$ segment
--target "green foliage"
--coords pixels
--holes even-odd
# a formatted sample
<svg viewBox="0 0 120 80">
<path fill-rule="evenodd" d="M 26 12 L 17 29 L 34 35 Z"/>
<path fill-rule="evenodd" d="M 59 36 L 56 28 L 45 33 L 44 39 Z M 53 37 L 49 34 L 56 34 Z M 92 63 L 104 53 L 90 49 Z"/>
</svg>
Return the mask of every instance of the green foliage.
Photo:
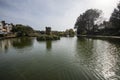
<svg viewBox="0 0 120 80">
<path fill-rule="evenodd" d="M 64 31 L 60 32 L 58 32 L 58 36 L 65 37 L 66 37 L 66 35 Z"/>
<path fill-rule="evenodd" d="M 73 29 L 66 29 L 66 31 L 61 31 L 61 32 L 58 32 L 58 34 L 57 34 L 58 36 L 61 36 L 61 37 L 67 37 L 68 35 L 69 37 L 74 37 L 75 33 Z M 56 34 L 55 35 L 56 35 Z"/>
<path fill-rule="evenodd" d="M 30 26 L 20 25 L 22 24 L 17 24 L 17 25 L 13 27 L 12 32 L 17 33 L 17 36 L 31 36 L 34 32 L 34 31 Z"/>
<path fill-rule="evenodd" d="M 69 35 L 70 37 L 74 37 L 75 33 L 73 29 L 69 29 Z"/>
<path fill-rule="evenodd" d="M 38 42 L 39 41 L 52 40 L 59 40 L 61 38 L 59 36 L 53 35 L 41 35 L 37 37 Z"/>
<path fill-rule="evenodd" d="M 119 30 L 120 30 L 120 2 L 115 10 L 114 8 L 114 10 L 110 18 L 110 22 L 112 22 L 113 27 Z"/>
<path fill-rule="evenodd" d="M 75 24 L 75 28 L 77 28 L 77 34 L 85 34 L 89 33 L 89 32 L 94 30 L 95 21 L 99 18 L 102 12 L 101 10 L 95 9 L 87 9 L 89 10 L 85 11 L 85 13 L 81 14 L 77 19 L 76 23 Z"/>
</svg>

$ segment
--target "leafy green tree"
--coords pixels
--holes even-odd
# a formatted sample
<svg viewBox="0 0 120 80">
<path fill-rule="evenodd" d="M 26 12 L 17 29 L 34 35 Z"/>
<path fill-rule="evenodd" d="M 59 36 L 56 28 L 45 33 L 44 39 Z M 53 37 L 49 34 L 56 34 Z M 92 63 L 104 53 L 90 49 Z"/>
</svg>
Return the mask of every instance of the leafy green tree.
<svg viewBox="0 0 120 80">
<path fill-rule="evenodd" d="M 69 29 L 66 29 L 65 34 L 68 35 L 69 35 Z"/>
<path fill-rule="evenodd" d="M 81 14 L 77 19 L 76 23 L 75 24 L 75 28 L 77 28 L 77 34 L 86 34 L 92 31 L 93 33 L 95 28 L 94 29 L 95 25 L 94 27 L 95 24 L 95 20 L 96 22 L 98 18 L 99 20 L 100 14 L 101 16 L 102 11 L 97 9 L 88 9 L 88 10 L 84 12 L 86 13 Z"/>
<path fill-rule="evenodd" d="M 34 31 L 30 26 L 20 25 L 22 24 L 17 24 L 17 25 L 13 27 L 12 32 L 17 33 L 17 36 L 29 36 L 34 33 Z"/>
<path fill-rule="evenodd" d="M 120 1 L 119 4 L 118 3 L 117 8 L 115 8 L 110 18 L 110 22 L 112 23 L 113 27 L 119 30 L 120 30 Z"/>
<path fill-rule="evenodd" d="M 70 37 L 74 37 L 75 33 L 73 29 L 69 29 L 69 35 Z"/>
</svg>

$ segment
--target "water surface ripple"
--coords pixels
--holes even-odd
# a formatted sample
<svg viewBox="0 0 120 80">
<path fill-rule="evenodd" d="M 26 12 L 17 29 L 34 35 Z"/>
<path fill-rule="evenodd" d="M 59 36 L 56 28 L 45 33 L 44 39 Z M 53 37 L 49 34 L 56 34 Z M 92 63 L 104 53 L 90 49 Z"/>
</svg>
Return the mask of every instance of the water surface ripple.
<svg viewBox="0 0 120 80">
<path fill-rule="evenodd" d="M 107 39 L 109 40 L 103 39 L 104 40 L 97 39 L 79 38 L 73 37 L 75 38 L 61 38 L 61 40 L 55 41 L 37 41 L 36 38 L 18 38 L 12 39 L 0 40 L 0 80 L 120 80 L 120 40 L 116 39 Z"/>
</svg>

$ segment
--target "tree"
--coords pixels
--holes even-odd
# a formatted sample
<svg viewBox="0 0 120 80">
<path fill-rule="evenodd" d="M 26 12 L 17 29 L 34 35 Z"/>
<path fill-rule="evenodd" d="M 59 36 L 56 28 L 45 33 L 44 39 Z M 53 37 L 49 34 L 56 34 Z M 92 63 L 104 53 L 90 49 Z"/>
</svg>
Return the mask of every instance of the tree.
<svg viewBox="0 0 120 80">
<path fill-rule="evenodd" d="M 66 29 L 65 33 L 64 31 L 64 36 L 74 37 L 75 33 L 73 29 Z"/>
<path fill-rule="evenodd" d="M 119 4 L 118 3 L 117 8 L 115 8 L 110 18 L 110 22 L 112 23 L 112 26 L 118 30 L 120 30 L 120 1 Z"/>
<path fill-rule="evenodd" d="M 74 37 L 75 33 L 73 29 L 69 29 L 69 35 L 70 37 Z"/>
<path fill-rule="evenodd" d="M 77 20 L 75 24 L 75 28 L 77 28 L 77 34 L 86 34 L 92 32 L 94 32 L 95 26 L 95 22 L 98 18 L 99 20 L 100 14 L 101 16 L 102 11 L 97 9 L 87 9 L 89 10 L 85 11 L 85 13 L 81 14 L 77 19 Z"/>
<path fill-rule="evenodd" d="M 12 32 L 17 33 L 17 36 L 29 36 L 34 33 L 34 31 L 30 26 L 20 25 L 22 24 L 17 24 L 17 25 L 13 27 Z"/>
</svg>

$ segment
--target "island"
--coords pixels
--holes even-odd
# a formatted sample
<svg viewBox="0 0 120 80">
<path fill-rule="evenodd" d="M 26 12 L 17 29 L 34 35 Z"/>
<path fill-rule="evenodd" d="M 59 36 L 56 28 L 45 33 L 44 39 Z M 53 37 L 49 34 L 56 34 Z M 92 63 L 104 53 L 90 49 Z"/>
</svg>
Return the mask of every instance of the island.
<svg viewBox="0 0 120 80">
<path fill-rule="evenodd" d="M 18 24 L 8 23 L 4 22 L 6 21 L 1 21 L 0 24 L 0 40 L 3 39 L 13 38 L 20 37 L 34 37 L 38 38 L 36 39 L 40 41 L 53 40 L 60 40 L 60 37 L 74 37 L 75 35 L 75 31 L 72 29 L 67 29 L 64 31 L 52 31 L 52 28 L 50 27 L 45 27 L 45 31 L 39 30 L 34 30 L 31 26 L 27 25 Z"/>
</svg>

